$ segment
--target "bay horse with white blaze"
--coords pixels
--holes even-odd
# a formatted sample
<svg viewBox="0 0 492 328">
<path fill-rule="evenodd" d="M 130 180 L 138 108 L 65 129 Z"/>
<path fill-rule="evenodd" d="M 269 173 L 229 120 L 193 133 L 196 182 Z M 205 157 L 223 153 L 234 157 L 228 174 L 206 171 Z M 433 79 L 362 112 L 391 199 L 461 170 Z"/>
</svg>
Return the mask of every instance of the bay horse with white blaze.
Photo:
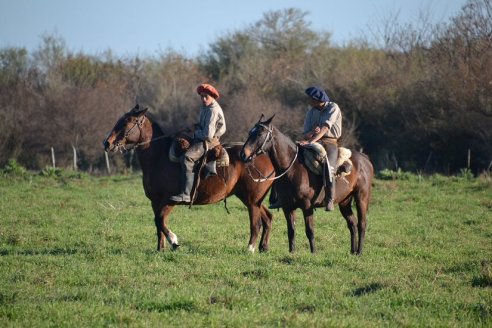
<svg viewBox="0 0 492 328">
<path fill-rule="evenodd" d="M 289 245 L 289 252 L 295 252 L 295 209 L 300 208 L 303 212 L 305 223 L 305 230 L 310 246 L 311 252 L 315 252 L 313 215 L 315 207 L 323 207 L 323 197 L 322 193 L 323 179 L 309 170 L 303 163 L 303 153 L 293 141 L 272 125 L 273 116 L 264 122 L 259 121 L 249 133 L 248 138 L 241 151 L 241 159 L 245 162 L 256 161 L 261 153 L 267 153 L 272 160 L 278 180 L 276 188 L 281 201 L 283 211 L 287 222 Z M 336 188 L 335 203 L 339 203 L 339 208 L 347 223 L 351 238 L 351 253 L 359 255 L 362 253 L 366 228 L 366 218 L 371 191 L 372 180 L 374 175 L 373 167 L 367 156 L 359 152 L 352 151 L 352 169 L 350 174 L 336 180 Z M 354 199 L 357 212 L 357 222 L 352 210 L 352 203 Z"/>
<path fill-rule="evenodd" d="M 147 109 L 140 109 L 138 103 L 134 108 L 122 116 L 117 122 L 103 143 L 105 151 L 126 151 L 134 148 L 143 173 L 143 186 L 146 197 L 151 201 L 157 233 L 157 250 L 161 250 L 164 246 L 164 236 L 175 250 L 179 246 L 177 236 L 168 228 L 168 217 L 176 203 L 169 200 L 170 196 L 177 194 L 180 189 L 181 165 L 170 160 L 169 153 L 173 138 L 164 134 L 161 128 L 146 115 Z M 218 175 L 206 177 L 203 172 L 196 192 L 195 205 L 200 205 L 216 203 L 232 195 L 236 195 L 248 208 L 250 223 L 250 236 L 248 249 L 253 252 L 261 226 L 263 229 L 259 248 L 262 252 L 268 250 L 269 246 L 272 216 L 268 209 L 261 204 L 271 185 L 271 180 L 258 184 L 253 181 L 247 168 L 248 164 L 243 163 L 239 157 L 241 146 L 234 146 L 226 149 L 229 155 L 229 165 L 218 171 Z M 268 174 L 273 171 L 273 166 L 267 155 L 258 158 L 257 168 L 261 174 Z"/>
</svg>

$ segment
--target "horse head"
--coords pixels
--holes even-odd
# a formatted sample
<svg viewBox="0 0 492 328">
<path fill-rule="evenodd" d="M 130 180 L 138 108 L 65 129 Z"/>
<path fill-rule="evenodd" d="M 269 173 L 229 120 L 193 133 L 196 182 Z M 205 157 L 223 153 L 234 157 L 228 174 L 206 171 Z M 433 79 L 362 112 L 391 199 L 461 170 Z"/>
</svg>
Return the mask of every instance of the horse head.
<svg viewBox="0 0 492 328">
<path fill-rule="evenodd" d="M 262 123 L 263 113 L 259 121 L 255 125 L 249 132 L 248 137 L 242 148 L 240 153 L 240 157 L 243 162 L 248 162 L 254 159 L 259 154 L 268 152 L 271 148 L 273 144 L 272 142 L 273 138 L 273 127 L 271 123 L 275 115 L 264 121 Z"/>
<path fill-rule="evenodd" d="M 122 152 L 133 148 L 137 146 L 141 140 L 142 136 L 142 128 L 146 118 L 145 114 L 147 113 L 148 108 L 141 109 L 137 103 L 135 107 L 118 119 L 115 125 L 103 142 L 103 144 L 105 151 L 111 151 L 115 152 L 118 151 Z"/>
</svg>

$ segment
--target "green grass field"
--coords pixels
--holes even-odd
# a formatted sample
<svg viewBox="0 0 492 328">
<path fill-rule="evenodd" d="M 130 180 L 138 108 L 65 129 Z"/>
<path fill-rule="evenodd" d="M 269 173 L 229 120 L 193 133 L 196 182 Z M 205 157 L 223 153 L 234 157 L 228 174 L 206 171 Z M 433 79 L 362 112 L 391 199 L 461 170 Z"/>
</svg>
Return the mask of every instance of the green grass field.
<svg viewBox="0 0 492 328">
<path fill-rule="evenodd" d="M 270 253 L 247 253 L 249 226 L 246 208 L 235 197 L 228 200 L 229 216 L 221 203 L 189 209 L 185 206 L 177 207 L 171 217 L 170 227 L 178 236 L 182 247 L 175 253 L 168 248 L 157 254 L 154 223 L 149 201 L 144 197 L 140 175 L 94 178 L 95 177 L 68 175 L 45 177 L 37 175 L 10 176 L 4 174 L 0 179 L 0 327 L 89 326 L 177 327 L 254 327 L 258 326 L 321 327 L 440 326 L 453 327 L 492 327 L 492 185 L 491 180 L 436 176 L 425 178 L 401 175 L 397 179 L 375 180 L 368 221 L 367 237 L 363 257 L 349 255 L 349 232 L 340 213 L 315 212 L 315 235 L 318 251 L 314 256 L 310 254 L 302 218 L 298 212 L 297 253 L 288 254 L 285 218 L 275 210 Z"/>
</svg>

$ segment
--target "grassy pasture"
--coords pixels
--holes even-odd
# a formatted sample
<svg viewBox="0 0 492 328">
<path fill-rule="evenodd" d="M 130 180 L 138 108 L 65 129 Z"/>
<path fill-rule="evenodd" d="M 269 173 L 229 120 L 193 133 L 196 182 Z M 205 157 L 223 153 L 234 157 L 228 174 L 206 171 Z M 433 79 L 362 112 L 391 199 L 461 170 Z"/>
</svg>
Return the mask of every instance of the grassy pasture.
<svg viewBox="0 0 492 328">
<path fill-rule="evenodd" d="M 25 174 L 20 176 L 0 176 L 0 326 L 68 326 L 194 327 L 199 326 L 235 327 L 270 326 L 306 327 L 321 326 L 354 327 L 407 326 L 492 327 L 492 184 L 490 180 L 435 176 L 424 178 L 403 175 L 394 179 L 375 181 L 369 215 L 367 237 L 363 257 L 349 255 L 349 232 L 340 213 L 315 212 L 315 236 L 318 252 L 310 255 L 302 218 L 298 212 L 297 237 L 297 253 L 288 254 L 285 218 L 275 211 L 270 253 L 250 255 L 246 250 L 249 232 L 247 211 L 235 197 L 228 200 L 229 216 L 221 204 L 193 208 L 177 207 L 171 216 L 171 228 L 178 236 L 182 246 L 176 253 L 169 249 L 157 254 L 154 223 L 149 201 L 144 197 L 139 175 L 97 178 L 78 175 L 47 177 Z"/>
</svg>

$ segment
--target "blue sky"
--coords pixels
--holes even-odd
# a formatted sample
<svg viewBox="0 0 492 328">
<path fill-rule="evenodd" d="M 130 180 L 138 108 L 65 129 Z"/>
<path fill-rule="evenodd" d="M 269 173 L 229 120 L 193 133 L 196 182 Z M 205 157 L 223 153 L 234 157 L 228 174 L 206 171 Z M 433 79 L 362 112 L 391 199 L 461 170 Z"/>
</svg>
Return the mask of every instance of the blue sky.
<svg viewBox="0 0 492 328">
<path fill-rule="evenodd" d="M 25 47 L 31 51 L 40 46 L 42 34 L 54 34 L 63 38 L 66 42 L 68 49 L 75 52 L 82 51 L 87 54 L 99 54 L 110 48 L 116 56 L 157 55 L 170 48 L 189 56 L 195 56 L 208 49 L 209 44 L 229 32 L 243 29 L 261 19 L 263 14 L 268 11 L 293 7 L 310 12 L 306 18 L 311 24 L 311 28 L 316 31 L 324 31 L 332 33 L 332 41 L 340 45 L 361 35 L 384 20 L 397 14 L 400 23 L 416 23 L 422 12 L 429 13 L 432 23 L 445 22 L 460 11 L 466 0 L 303 0 L 251 0 L 245 1 L 227 0 L 209 0 L 205 1 L 187 0 L 0 0 L 0 48 L 11 47 Z"/>
</svg>

